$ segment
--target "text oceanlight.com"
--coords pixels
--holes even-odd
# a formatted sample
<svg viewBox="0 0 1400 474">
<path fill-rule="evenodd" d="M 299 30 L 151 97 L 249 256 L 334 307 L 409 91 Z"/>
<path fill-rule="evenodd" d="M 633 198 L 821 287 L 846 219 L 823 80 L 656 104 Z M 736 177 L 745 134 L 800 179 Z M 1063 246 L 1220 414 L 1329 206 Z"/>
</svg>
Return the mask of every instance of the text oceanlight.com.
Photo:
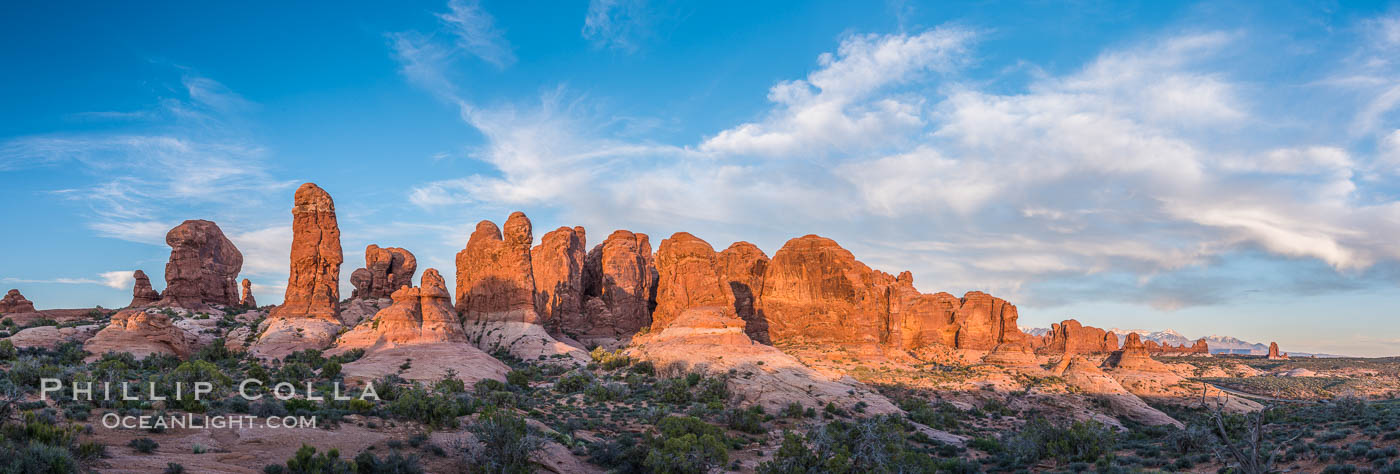
<svg viewBox="0 0 1400 474">
<path fill-rule="evenodd" d="M 144 430 L 185 429 L 193 429 L 256 428 L 260 427 L 273 428 L 316 428 L 316 417 L 291 416 L 259 418 L 249 415 L 231 415 L 207 416 L 192 414 L 158 416 L 148 415 L 119 415 L 115 413 L 107 413 L 101 417 L 102 426 L 109 429 L 140 429 Z"/>
</svg>

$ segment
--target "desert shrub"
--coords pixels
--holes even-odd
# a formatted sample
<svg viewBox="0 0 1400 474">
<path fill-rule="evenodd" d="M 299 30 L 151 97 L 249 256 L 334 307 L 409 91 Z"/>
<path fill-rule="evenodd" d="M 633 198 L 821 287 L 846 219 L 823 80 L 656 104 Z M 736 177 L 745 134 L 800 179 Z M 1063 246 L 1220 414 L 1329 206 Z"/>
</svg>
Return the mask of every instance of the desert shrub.
<svg viewBox="0 0 1400 474">
<path fill-rule="evenodd" d="M 1117 441 L 1117 436 L 1111 429 L 1095 421 L 1077 421 L 1067 426 L 1057 426 L 1043 418 L 1036 418 L 1027 423 L 1021 430 L 1003 437 L 1002 441 L 1008 453 L 1015 461 L 1026 464 L 1032 464 L 1045 459 L 1052 459 L 1062 462 L 1092 462 L 1107 454 L 1112 453 Z"/>
<path fill-rule="evenodd" d="M 802 418 L 804 415 L 804 408 L 799 402 L 792 402 L 787 405 L 779 414 L 780 417 L 787 418 Z"/>
<path fill-rule="evenodd" d="M 597 402 L 619 401 L 627 397 L 628 393 L 628 389 L 626 385 L 615 383 L 594 383 L 585 391 L 585 395 L 591 400 Z"/>
<path fill-rule="evenodd" d="M 0 472 L 7 473 L 56 473 L 79 472 L 79 463 L 67 449 L 35 441 L 20 443 L 15 444 L 7 443 L 0 444 L 0 455 L 4 460 L 4 465 L 0 466 Z"/>
<path fill-rule="evenodd" d="M 900 408 L 905 410 L 910 420 L 938 429 L 945 430 L 956 429 L 959 425 L 958 417 L 961 411 L 951 404 L 946 402 L 939 403 L 936 407 L 919 398 L 906 398 L 900 402 Z"/>
<path fill-rule="evenodd" d="M 747 409 L 732 408 L 725 411 L 722 417 L 727 427 L 736 430 L 751 434 L 761 434 L 767 432 L 767 428 L 763 425 L 764 415 L 763 408 L 759 405 L 753 405 Z"/>
<path fill-rule="evenodd" d="M 11 360 L 16 358 L 17 354 L 17 350 L 10 340 L 6 339 L 7 340 L 0 340 L 0 360 Z"/>
<path fill-rule="evenodd" d="M 721 377 L 706 378 L 698 384 L 698 390 L 696 394 L 696 400 L 702 403 L 722 403 L 728 400 L 730 394 L 728 387 L 727 380 Z"/>
<path fill-rule="evenodd" d="M 629 371 L 637 374 L 650 375 L 654 375 L 655 371 L 654 364 L 649 361 L 641 361 L 632 365 Z"/>
<path fill-rule="evenodd" d="M 186 471 L 183 465 L 179 464 L 180 463 L 168 462 L 166 469 L 162 472 L 165 474 L 184 474 Z"/>
<path fill-rule="evenodd" d="M 435 427 L 457 427 L 457 418 L 471 413 L 473 408 L 468 398 L 447 394 L 432 393 L 416 385 L 403 391 L 397 398 L 386 405 L 386 411 L 397 418 L 416 421 Z"/>
<path fill-rule="evenodd" d="M 689 389 L 691 385 L 686 383 L 686 380 L 678 378 L 660 380 L 656 385 L 656 389 L 659 401 L 679 405 L 689 404 L 691 396 Z"/>
<path fill-rule="evenodd" d="M 355 465 L 350 462 L 339 459 L 339 450 L 331 449 L 325 453 L 317 453 L 316 448 L 308 445 L 303 445 L 297 452 L 282 465 L 269 465 L 264 468 L 264 472 L 268 474 L 351 474 L 356 472 Z"/>
<path fill-rule="evenodd" d="M 660 437 L 648 439 L 649 450 L 643 464 L 648 471 L 658 473 L 696 474 L 708 472 L 713 466 L 721 466 L 728 462 L 728 454 L 723 435 L 719 428 L 708 424 L 697 418 L 688 416 L 668 416 L 660 421 L 657 425 Z"/>
<path fill-rule="evenodd" d="M 835 421 L 812 431 L 805 438 L 792 433 L 785 433 L 783 442 L 773 459 L 760 465 L 758 471 L 765 474 L 821 472 L 977 472 L 977 467 L 954 460 L 938 461 L 911 448 L 907 434 L 908 424 L 897 416 L 880 416 L 857 421 Z"/>
<path fill-rule="evenodd" d="M 320 377 L 328 379 L 334 379 L 340 375 L 342 369 L 342 365 L 339 362 L 331 360 L 323 364 L 320 370 Z"/>
<path fill-rule="evenodd" d="M 353 459 L 356 474 L 418 474 L 424 472 L 418 457 L 413 455 L 405 456 L 396 451 L 392 451 L 382 459 L 376 457 L 369 450 L 362 452 Z"/>
<path fill-rule="evenodd" d="M 529 388 L 530 376 L 526 371 L 517 370 L 513 370 L 507 374 L 507 383 L 513 386 L 524 388 Z"/>
<path fill-rule="evenodd" d="M 143 438 L 132 439 L 127 445 L 139 453 L 148 454 L 153 452 L 160 446 L 157 442 L 149 438 Z"/>
<path fill-rule="evenodd" d="M 541 447 L 543 441 L 532 432 L 522 417 L 505 410 L 491 410 L 483 415 L 468 428 L 475 435 L 480 444 L 469 448 L 465 454 L 470 464 L 469 468 L 472 472 L 498 474 L 528 474 L 533 472 L 533 467 L 530 462 L 530 455 Z"/>
<path fill-rule="evenodd" d="M 629 356 L 623 354 L 621 349 L 611 352 L 606 351 L 601 346 L 592 350 L 590 353 L 592 360 L 605 370 L 613 370 L 629 366 L 632 362 Z"/>
<path fill-rule="evenodd" d="M 593 384 L 593 378 L 589 372 L 579 370 L 571 372 L 560 378 L 555 384 L 554 389 L 561 393 L 576 393 L 584 390 Z"/>
<path fill-rule="evenodd" d="M 643 464 L 648 453 L 648 446 L 642 442 L 640 437 L 631 433 L 625 433 L 619 436 L 606 439 L 601 442 L 589 445 L 588 453 L 591 461 L 599 465 L 610 468 L 610 472 L 621 474 L 643 473 L 647 471 Z"/>
<path fill-rule="evenodd" d="M 264 398 L 251 404 L 249 411 L 250 414 L 258 417 L 275 417 L 287 415 L 287 410 L 285 405 L 280 401 L 265 396 Z"/>
</svg>

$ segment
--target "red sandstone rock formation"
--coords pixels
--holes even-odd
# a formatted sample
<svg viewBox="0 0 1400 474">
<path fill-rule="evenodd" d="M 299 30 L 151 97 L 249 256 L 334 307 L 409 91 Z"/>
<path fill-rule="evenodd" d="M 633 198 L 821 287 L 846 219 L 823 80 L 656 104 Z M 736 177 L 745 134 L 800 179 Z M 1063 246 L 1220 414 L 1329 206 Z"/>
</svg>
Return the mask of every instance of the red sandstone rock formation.
<svg viewBox="0 0 1400 474">
<path fill-rule="evenodd" d="M 625 338 L 650 325 L 652 305 L 659 275 L 656 270 L 648 236 L 619 229 L 588 253 L 583 271 L 584 313 L 578 320 L 562 320 L 560 326 L 563 332 L 582 337 L 611 338 Z"/>
<path fill-rule="evenodd" d="M 210 304 L 234 306 L 239 302 L 236 278 L 242 267 L 243 256 L 215 223 L 204 220 L 187 220 L 167 233 L 166 242 L 172 249 L 165 271 L 166 287 L 157 305 L 190 308 L 203 308 Z"/>
<path fill-rule="evenodd" d="M 895 279 L 887 274 L 873 270 L 855 259 L 851 253 L 832 240 L 814 235 L 808 235 L 790 240 L 772 257 L 764 277 L 760 307 L 768 323 L 769 336 L 775 341 L 805 339 L 847 343 L 886 343 L 889 301 L 887 288 Z"/>
<path fill-rule="evenodd" d="M 1147 341 L 1146 345 L 1149 352 L 1154 354 L 1171 355 L 1209 355 L 1208 342 L 1203 338 L 1197 340 L 1193 345 L 1189 346 L 1184 344 L 1180 345 L 1163 344 L 1159 346 L 1154 341 Z"/>
<path fill-rule="evenodd" d="M 540 244 L 531 249 L 532 274 L 535 284 L 535 308 L 544 326 L 552 332 L 560 332 L 564 321 L 578 321 L 583 315 L 583 268 L 586 260 L 585 237 L 581 228 L 561 227 L 542 236 Z"/>
<path fill-rule="evenodd" d="M 144 307 L 156 304 L 161 298 L 160 293 L 153 289 L 149 278 L 143 271 L 138 269 L 133 274 L 134 281 L 133 294 L 133 298 L 128 307 L 137 308 Z"/>
<path fill-rule="evenodd" d="M 923 294 L 913 287 L 913 274 L 907 271 L 900 274 L 891 290 L 890 316 L 892 333 L 891 342 L 901 348 L 912 349 L 937 344 L 954 347 L 958 328 L 954 323 L 954 315 L 962 304 L 961 299 L 946 292 Z"/>
<path fill-rule="evenodd" d="M 1151 358 L 1146 346 L 1137 333 L 1129 333 L 1121 349 L 1110 357 L 1107 362 L 1110 366 L 1120 370 L 1146 372 L 1169 372 L 1168 368 L 1163 364 Z"/>
<path fill-rule="evenodd" d="M 962 349 L 991 349 L 1004 342 L 1029 343 L 1027 336 L 1018 329 L 1017 322 L 1018 317 L 1016 307 L 1001 299 L 982 292 L 973 291 L 963 295 L 962 304 L 954 315 L 954 323 L 959 326 L 955 342 L 956 347 Z"/>
<path fill-rule="evenodd" d="M 290 276 L 283 304 L 273 309 L 269 317 L 275 319 L 289 319 L 312 318 L 335 322 L 338 311 L 340 264 L 344 262 L 334 204 L 329 194 L 312 183 L 306 183 L 297 189 L 294 199 Z"/>
<path fill-rule="evenodd" d="M 1113 332 L 1094 327 L 1081 325 L 1077 320 L 1069 319 L 1057 324 L 1053 324 L 1047 343 L 1039 352 L 1050 354 L 1066 354 L 1110 353 L 1118 350 L 1118 338 Z"/>
<path fill-rule="evenodd" d="M 506 221 L 504 235 L 493 222 L 485 220 L 478 223 L 465 248 L 457 254 L 456 307 L 468 324 L 479 322 L 515 322 L 538 323 L 539 319 L 534 307 L 534 284 L 530 251 L 533 240 L 530 221 L 523 213 L 515 212 Z"/>
<path fill-rule="evenodd" d="M 1269 360 L 1283 360 L 1289 358 L 1286 353 L 1280 353 L 1279 348 L 1276 342 L 1271 342 L 1269 347 L 1269 351 L 1266 357 Z"/>
<path fill-rule="evenodd" d="M 745 321 L 745 331 L 753 340 L 765 343 L 769 342 L 767 322 L 757 309 L 763 285 L 763 279 L 769 263 L 769 257 L 753 244 L 741 241 L 732 244 L 718 254 L 716 259 L 721 285 L 726 292 L 738 317 Z"/>
<path fill-rule="evenodd" d="M 729 296 L 721 285 L 717 269 L 716 254 L 708 243 L 688 233 L 679 232 L 662 241 L 655 255 L 656 267 L 659 275 L 655 310 L 652 315 L 652 331 L 664 328 L 688 308 L 709 307 L 733 308 Z"/>
<path fill-rule="evenodd" d="M 334 204 L 329 194 L 312 183 L 304 183 L 295 193 L 293 211 L 293 237 L 290 262 L 290 274 L 283 304 L 272 309 L 260 332 L 259 340 L 248 349 L 254 357 L 278 359 L 296 351 L 313 348 L 324 348 L 333 341 L 342 324 L 338 317 L 340 263 L 343 259 Z"/>
<path fill-rule="evenodd" d="M 256 308 L 257 304 L 251 289 L 251 280 L 244 278 L 241 283 L 242 289 L 242 296 L 240 300 L 240 305 L 246 308 Z"/>
<path fill-rule="evenodd" d="M 366 266 L 355 270 L 351 275 L 351 282 L 354 287 L 351 298 L 364 299 L 372 299 L 387 298 L 401 287 L 412 286 L 412 279 L 417 269 L 415 256 L 405 249 L 394 247 L 381 248 L 371 243 L 365 250 Z"/>
<path fill-rule="evenodd" d="M 21 294 L 18 289 L 10 289 L 0 302 L 0 313 L 29 313 L 36 312 L 34 305 Z"/>
<path fill-rule="evenodd" d="M 380 310 L 371 318 L 361 323 L 338 338 L 336 345 L 337 350 L 360 348 L 394 347 L 400 345 L 446 342 L 464 342 L 465 338 L 443 280 L 435 269 L 429 269 L 423 273 L 421 287 L 404 286 L 392 293 L 392 305 Z"/>
<path fill-rule="evenodd" d="M 109 352 L 128 352 L 141 359 L 153 354 L 165 354 L 186 358 L 198 349 L 199 343 L 198 337 L 173 324 L 170 317 L 160 312 L 137 309 L 125 309 L 112 316 L 111 323 L 85 342 L 83 349 L 92 354 L 87 360 L 94 360 Z"/>
</svg>

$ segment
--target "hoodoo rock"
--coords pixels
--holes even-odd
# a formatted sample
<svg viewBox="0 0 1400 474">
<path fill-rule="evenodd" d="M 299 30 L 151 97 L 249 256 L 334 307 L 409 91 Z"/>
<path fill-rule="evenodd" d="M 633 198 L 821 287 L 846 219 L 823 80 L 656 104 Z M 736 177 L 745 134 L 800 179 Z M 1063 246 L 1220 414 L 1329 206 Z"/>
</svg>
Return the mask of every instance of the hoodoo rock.
<svg viewBox="0 0 1400 474">
<path fill-rule="evenodd" d="M 1078 354 L 1110 353 L 1119 350 L 1117 334 L 1094 327 L 1081 325 L 1077 320 L 1070 319 L 1059 323 L 1052 324 L 1047 345 L 1041 348 L 1040 352 L 1050 354 L 1062 354 L 1067 355 Z"/>
<path fill-rule="evenodd" d="M 235 306 L 239 301 L 236 278 L 242 267 L 244 257 L 214 222 L 203 220 L 187 220 L 167 233 L 166 242 L 172 249 L 165 270 L 166 287 L 157 305 L 197 309 L 212 304 Z"/>
<path fill-rule="evenodd" d="M 334 204 L 329 194 L 312 183 L 306 183 L 297 189 L 294 198 L 290 274 L 283 304 L 272 309 L 260 332 L 261 336 L 248 350 L 254 357 L 279 359 L 295 351 L 329 346 L 342 326 L 338 316 L 340 266 L 343 258 Z"/>
<path fill-rule="evenodd" d="M 1143 372 L 1169 372 L 1168 368 L 1163 364 L 1151 358 L 1146 346 L 1137 333 L 1129 333 L 1121 349 L 1113 354 L 1106 362 L 1110 366 L 1119 370 Z"/>
<path fill-rule="evenodd" d="M 17 289 L 10 289 L 0 302 L 0 313 L 30 313 L 37 312 L 32 302 L 24 297 Z"/>
<path fill-rule="evenodd" d="M 808 235 L 790 240 L 772 257 L 763 280 L 760 307 L 768 323 L 768 335 L 775 341 L 806 339 L 844 343 L 883 343 L 888 335 L 885 324 L 889 302 L 887 288 L 895 279 L 889 275 L 872 269 L 855 259 L 854 255 L 832 240 L 814 235 Z"/>
<path fill-rule="evenodd" d="M 583 276 L 584 298 L 584 314 L 577 320 L 561 320 L 561 329 L 581 340 L 603 341 L 625 339 L 651 324 L 651 313 L 658 275 L 656 270 L 648 235 L 619 230 L 612 233 L 604 242 L 590 250 L 585 261 Z"/>
<path fill-rule="evenodd" d="M 1269 360 L 1284 360 L 1289 358 L 1286 353 L 1280 353 L 1279 348 L 1276 342 L 1271 342 L 1270 344 L 1268 353 L 1266 357 Z"/>
<path fill-rule="evenodd" d="M 357 269 L 351 274 L 351 282 L 354 287 L 351 298 L 362 299 L 373 299 L 386 298 L 403 286 L 412 286 L 412 280 L 417 268 L 417 263 L 413 254 L 407 250 L 395 247 L 382 248 L 371 243 L 365 250 L 365 267 Z"/>
<path fill-rule="evenodd" d="M 665 328 L 686 309 L 701 307 L 733 308 L 729 296 L 721 285 L 721 280 L 717 272 L 716 253 L 708 243 L 688 233 L 679 232 L 662 241 L 655 255 L 656 267 L 659 275 L 655 310 L 652 316 L 652 331 Z"/>
<path fill-rule="evenodd" d="M 88 356 L 89 361 L 98 359 L 104 354 L 110 352 L 124 352 L 133 354 L 139 360 L 153 354 L 166 354 L 182 358 L 186 358 L 199 348 L 200 342 L 198 337 L 175 325 L 169 316 L 161 312 L 138 309 L 125 309 L 113 315 L 109 324 L 86 342 L 82 348 L 93 355 Z"/>
<path fill-rule="evenodd" d="M 746 242 L 735 242 L 717 255 L 717 267 L 722 287 L 726 290 L 735 311 L 739 318 L 745 321 L 745 331 L 754 340 L 765 343 L 769 342 L 767 326 L 767 322 L 757 309 L 769 260 L 768 256 L 753 244 Z"/>
<path fill-rule="evenodd" d="M 462 342 L 466 340 L 461 327 L 457 322 L 450 298 L 442 278 L 435 269 L 429 269 L 422 275 L 422 287 L 404 286 L 391 294 L 392 305 L 380 310 L 371 318 L 359 324 L 338 338 L 336 344 L 336 351 L 359 348 L 371 349 L 392 347 L 411 344 L 424 344 L 440 342 Z"/>
<path fill-rule="evenodd" d="M 538 323 L 539 319 L 534 307 L 534 285 L 530 252 L 533 239 L 530 221 L 523 213 L 517 212 L 510 215 L 506 222 L 504 236 L 495 223 L 488 220 L 479 221 L 465 248 L 457 254 L 456 307 L 468 324 L 479 322 L 519 322 Z"/>
<path fill-rule="evenodd" d="M 242 289 L 242 296 L 240 300 L 240 305 L 246 308 L 256 308 L 257 304 L 251 289 L 251 280 L 244 278 L 241 283 Z"/>
<path fill-rule="evenodd" d="M 530 221 L 522 212 L 515 212 L 508 217 L 503 232 L 491 221 L 480 221 L 464 249 L 457 254 L 457 310 L 462 315 L 468 339 L 482 349 L 490 351 L 504 349 L 525 360 L 548 359 L 561 359 L 571 363 L 587 363 L 588 357 L 581 348 L 570 346 L 550 336 L 541 324 L 539 314 L 535 309 L 535 286 L 532 271 L 531 246 L 533 239 Z"/>
<path fill-rule="evenodd" d="M 531 249 L 532 273 L 535 285 L 535 309 L 543 325 L 552 333 L 560 332 L 564 321 L 578 321 L 583 315 L 583 268 L 586 260 L 585 237 L 581 228 L 561 227 L 542 236 L 540 244 Z"/>
<path fill-rule="evenodd" d="M 161 299 L 161 295 L 152 286 L 149 277 L 141 270 L 136 270 L 133 274 L 134 283 L 133 290 L 133 298 L 128 307 L 139 308 L 154 305 Z"/>
</svg>

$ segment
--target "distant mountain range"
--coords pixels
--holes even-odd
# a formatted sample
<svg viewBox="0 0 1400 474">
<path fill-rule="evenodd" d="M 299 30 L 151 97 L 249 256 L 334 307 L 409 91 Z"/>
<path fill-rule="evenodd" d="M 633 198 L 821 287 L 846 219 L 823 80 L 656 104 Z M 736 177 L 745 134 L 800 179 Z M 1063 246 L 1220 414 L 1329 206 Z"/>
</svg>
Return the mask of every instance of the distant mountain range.
<svg viewBox="0 0 1400 474">
<path fill-rule="evenodd" d="M 1261 343 L 1253 343 L 1230 336 L 1219 336 L 1213 335 L 1205 337 L 1211 353 L 1216 354 L 1226 353 L 1241 355 L 1268 355 L 1268 345 Z M 1137 329 L 1109 328 L 1119 339 L 1120 347 L 1129 333 L 1137 332 L 1144 341 L 1149 340 L 1155 341 L 1160 344 L 1185 345 L 1190 347 L 1197 339 L 1189 338 L 1171 329 L 1156 331 Z M 1051 333 L 1049 328 L 1019 328 L 1024 332 L 1033 336 L 1040 336 Z M 1317 354 L 1297 352 L 1290 352 L 1285 350 L 1281 352 L 1303 357 L 1313 356 L 1320 357 L 1339 357 L 1331 354 Z"/>
</svg>

